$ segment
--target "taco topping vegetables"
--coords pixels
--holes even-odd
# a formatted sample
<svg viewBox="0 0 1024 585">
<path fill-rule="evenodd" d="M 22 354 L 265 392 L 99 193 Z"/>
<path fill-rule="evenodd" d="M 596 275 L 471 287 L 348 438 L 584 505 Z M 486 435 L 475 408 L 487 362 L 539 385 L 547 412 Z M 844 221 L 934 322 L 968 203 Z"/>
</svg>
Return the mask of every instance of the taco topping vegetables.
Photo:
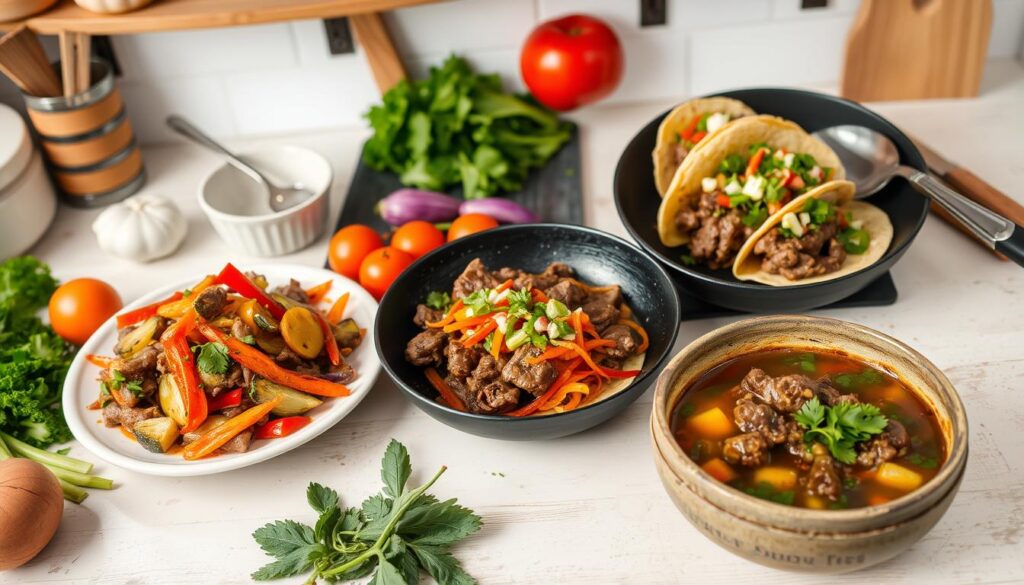
<svg viewBox="0 0 1024 585">
<path fill-rule="evenodd" d="M 778 225 L 767 232 L 754 246 L 754 254 L 761 257 L 761 267 L 765 272 L 782 275 L 791 281 L 838 271 L 845 261 L 847 254 L 862 254 L 867 250 L 870 242 L 870 234 L 862 228 L 863 221 L 853 219 L 852 213 L 841 209 L 831 202 L 821 199 L 810 198 L 797 210 L 784 212 Z"/>
<path fill-rule="evenodd" d="M 730 265 L 744 242 L 770 215 L 775 213 L 795 197 L 828 180 L 834 172 L 833 168 L 820 166 L 811 154 L 792 152 L 762 142 L 748 146 L 746 155 L 730 154 L 722 159 L 714 176 L 703 177 L 700 184 L 702 193 L 696 207 L 685 207 L 677 213 L 675 220 L 678 230 L 690 240 L 688 255 L 685 251 L 684 256 L 715 269 Z"/>
</svg>

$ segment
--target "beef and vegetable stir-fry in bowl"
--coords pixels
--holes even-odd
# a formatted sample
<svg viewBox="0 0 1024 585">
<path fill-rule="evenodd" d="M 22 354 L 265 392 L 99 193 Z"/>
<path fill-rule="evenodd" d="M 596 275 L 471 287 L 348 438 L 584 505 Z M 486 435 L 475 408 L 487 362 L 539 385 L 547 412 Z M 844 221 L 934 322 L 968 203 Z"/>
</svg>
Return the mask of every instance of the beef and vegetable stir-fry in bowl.
<svg viewBox="0 0 1024 585">
<path fill-rule="evenodd" d="M 945 448 L 935 413 L 896 377 L 860 361 L 836 353 L 776 348 L 734 358 L 711 370 L 687 389 L 676 410 L 674 425 L 676 438 L 686 454 L 712 477 L 746 493 L 781 504 L 818 509 L 844 509 L 884 504 L 919 488 L 937 474 L 945 459 Z"/>
<path fill-rule="evenodd" d="M 442 403 L 457 410 L 480 414 L 498 414 L 516 417 L 570 411 L 615 394 L 640 373 L 649 342 L 646 330 L 634 320 L 617 284 L 595 286 L 578 281 L 571 266 L 554 262 L 538 274 L 508 267 L 492 270 L 474 258 L 448 290 L 432 292 L 416 309 L 414 323 L 423 330 L 407 343 L 404 359 L 422 368 Z"/>
<path fill-rule="evenodd" d="M 353 319 L 343 319 L 349 294 L 340 295 L 327 312 L 316 307 L 329 291 L 332 280 L 306 289 L 297 281 L 269 290 L 266 278 L 257 273 L 243 273 L 229 263 L 218 275 L 208 275 L 191 288 L 117 317 L 118 337 L 113 357 L 89 356 L 90 360 L 103 368 L 99 377 L 100 395 L 91 407 L 100 410 L 105 426 L 121 428 L 147 450 L 158 453 L 179 453 L 191 460 L 223 453 L 248 452 L 254 440 L 279 438 L 293 434 L 311 421 L 307 414 L 325 400 L 350 394 L 346 384 L 356 379 L 358 372 L 345 360 L 361 343 L 365 332 Z"/>
</svg>

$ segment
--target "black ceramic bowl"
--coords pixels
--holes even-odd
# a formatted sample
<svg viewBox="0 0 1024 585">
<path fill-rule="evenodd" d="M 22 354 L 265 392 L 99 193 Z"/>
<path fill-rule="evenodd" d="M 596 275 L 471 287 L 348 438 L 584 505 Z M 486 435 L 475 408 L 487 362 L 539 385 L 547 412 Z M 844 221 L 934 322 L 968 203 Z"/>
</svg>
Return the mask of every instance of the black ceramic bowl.
<svg viewBox="0 0 1024 585">
<path fill-rule="evenodd" d="M 656 225 L 658 208 L 661 200 L 654 185 L 651 154 L 656 142 L 657 129 L 666 112 L 646 125 L 628 144 L 620 158 L 614 178 L 614 195 L 619 214 L 628 231 L 638 243 L 676 273 L 687 291 L 713 304 L 741 311 L 758 312 L 798 312 L 830 304 L 856 293 L 886 272 L 904 253 L 922 226 L 928 211 L 928 201 L 912 189 L 906 181 L 896 178 L 868 201 L 887 212 L 894 228 L 893 240 L 883 258 L 865 269 L 836 279 L 805 285 L 778 287 L 740 281 L 733 277 L 730 270 L 712 270 L 704 266 L 686 266 L 681 263 L 679 250 L 665 247 L 658 237 Z M 887 120 L 856 103 L 832 96 L 800 90 L 767 88 L 738 90 L 715 94 L 741 100 L 759 113 L 779 116 L 796 122 L 809 132 L 841 124 L 855 124 L 868 127 L 889 137 L 897 147 L 902 164 L 922 170 L 926 168 L 922 156 L 909 139 Z"/>
<path fill-rule="evenodd" d="M 600 231 L 584 227 L 555 224 L 534 224 L 501 227 L 459 239 L 421 258 L 398 277 L 381 300 L 375 323 L 376 350 L 385 370 L 412 402 L 432 417 L 450 426 L 472 434 L 506 440 L 532 440 L 547 439 L 573 434 L 601 423 L 620 413 L 653 383 L 675 341 L 680 321 L 680 299 L 668 274 L 654 259 L 623 240 Z M 435 402 L 437 394 L 427 380 L 422 368 L 411 365 L 404 358 L 406 343 L 420 331 L 412 322 L 416 306 L 433 290 L 450 290 L 455 279 L 473 258 L 479 258 L 491 269 L 507 266 L 540 273 L 550 262 L 563 262 L 573 267 L 582 281 L 594 284 L 620 284 L 627 303 L 650 336 L 650 344 L 641 373 L 630 386 L 613 396 L 585 407 L 559 414 L 521 418 L 464 413 Z"/>
</svg>

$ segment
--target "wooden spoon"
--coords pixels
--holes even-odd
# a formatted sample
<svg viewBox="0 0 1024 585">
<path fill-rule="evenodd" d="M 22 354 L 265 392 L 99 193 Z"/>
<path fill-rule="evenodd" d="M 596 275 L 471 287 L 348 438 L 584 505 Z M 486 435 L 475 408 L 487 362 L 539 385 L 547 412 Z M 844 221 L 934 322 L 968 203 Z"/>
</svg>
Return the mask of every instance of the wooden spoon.
<svg viewBox="0 0 1024 585">
<path fill-rule="evenodd" d="M 62 87 L 36 35 L 25 26 L 22 25 L 0 38 L 0 71 L 9 78 L 26 94 L 41 97 L 59 96 L 62 92 Z"/>
</svg>

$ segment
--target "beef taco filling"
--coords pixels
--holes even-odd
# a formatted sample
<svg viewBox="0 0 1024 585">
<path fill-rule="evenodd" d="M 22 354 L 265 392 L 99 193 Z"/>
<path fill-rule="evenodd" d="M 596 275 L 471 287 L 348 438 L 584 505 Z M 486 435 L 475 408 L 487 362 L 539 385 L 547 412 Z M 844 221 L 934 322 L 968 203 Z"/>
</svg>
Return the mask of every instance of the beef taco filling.
<svg viewBox="0 0 1024 585">
<path fill-rule="evenodd" d="M 555 262 L 538 274 L 507 267 L 492 272 L 478 259 L 474 259 L 454 282 L 450 294 L 446 291 L 434 291 L 416 310 L 413 322 L 424 330 L 407 343 L 405 360 L 422 368 L 439 396 L 438 400 L 455 409 L 482 414 L 503 414 L 518 416 L 568 411 L 595 401 L 626 386 L 639 372 L 648 343 L 646 331 L 632 319 L 618 285 L 590 286 L 575 279 L 572 267 Z"/>
<path fill-rule="evenodd" d="M 731 153 L 720 162 L 716 175 L 704 177 L 701 182 L 701 195 L 695 206 L 682 208 L 675 216 L 675 225 L 689 241 L 689 249 L 682 254 L 682 261 L 687 264 L 703 263 L 713 269 L 720 269 L 731 265 L 743 244 L 767 219 L 795 197 L 830 179 L 834 172 L 832 168 L 819 166 L 814 157 L 808 154 L 791 152 L 762 143 L 750 145 L 746 156 Z"/>
<path fill-rule="evenodd" d="M 831 273 L 840 269 L 846 260 L 848 254 L 863 254 L 869 247 L 870 235 L 863 227 L 862 222 L 853 218 L 852 214 L 825 200 L 811 198 L 799 210 L 786 212 L 779 223 L 756 242 L 752 253 L 760 259 L 761 270 L 771 274 L 779 274 L 790 280 L 797 280 Z"/>
</svg>

